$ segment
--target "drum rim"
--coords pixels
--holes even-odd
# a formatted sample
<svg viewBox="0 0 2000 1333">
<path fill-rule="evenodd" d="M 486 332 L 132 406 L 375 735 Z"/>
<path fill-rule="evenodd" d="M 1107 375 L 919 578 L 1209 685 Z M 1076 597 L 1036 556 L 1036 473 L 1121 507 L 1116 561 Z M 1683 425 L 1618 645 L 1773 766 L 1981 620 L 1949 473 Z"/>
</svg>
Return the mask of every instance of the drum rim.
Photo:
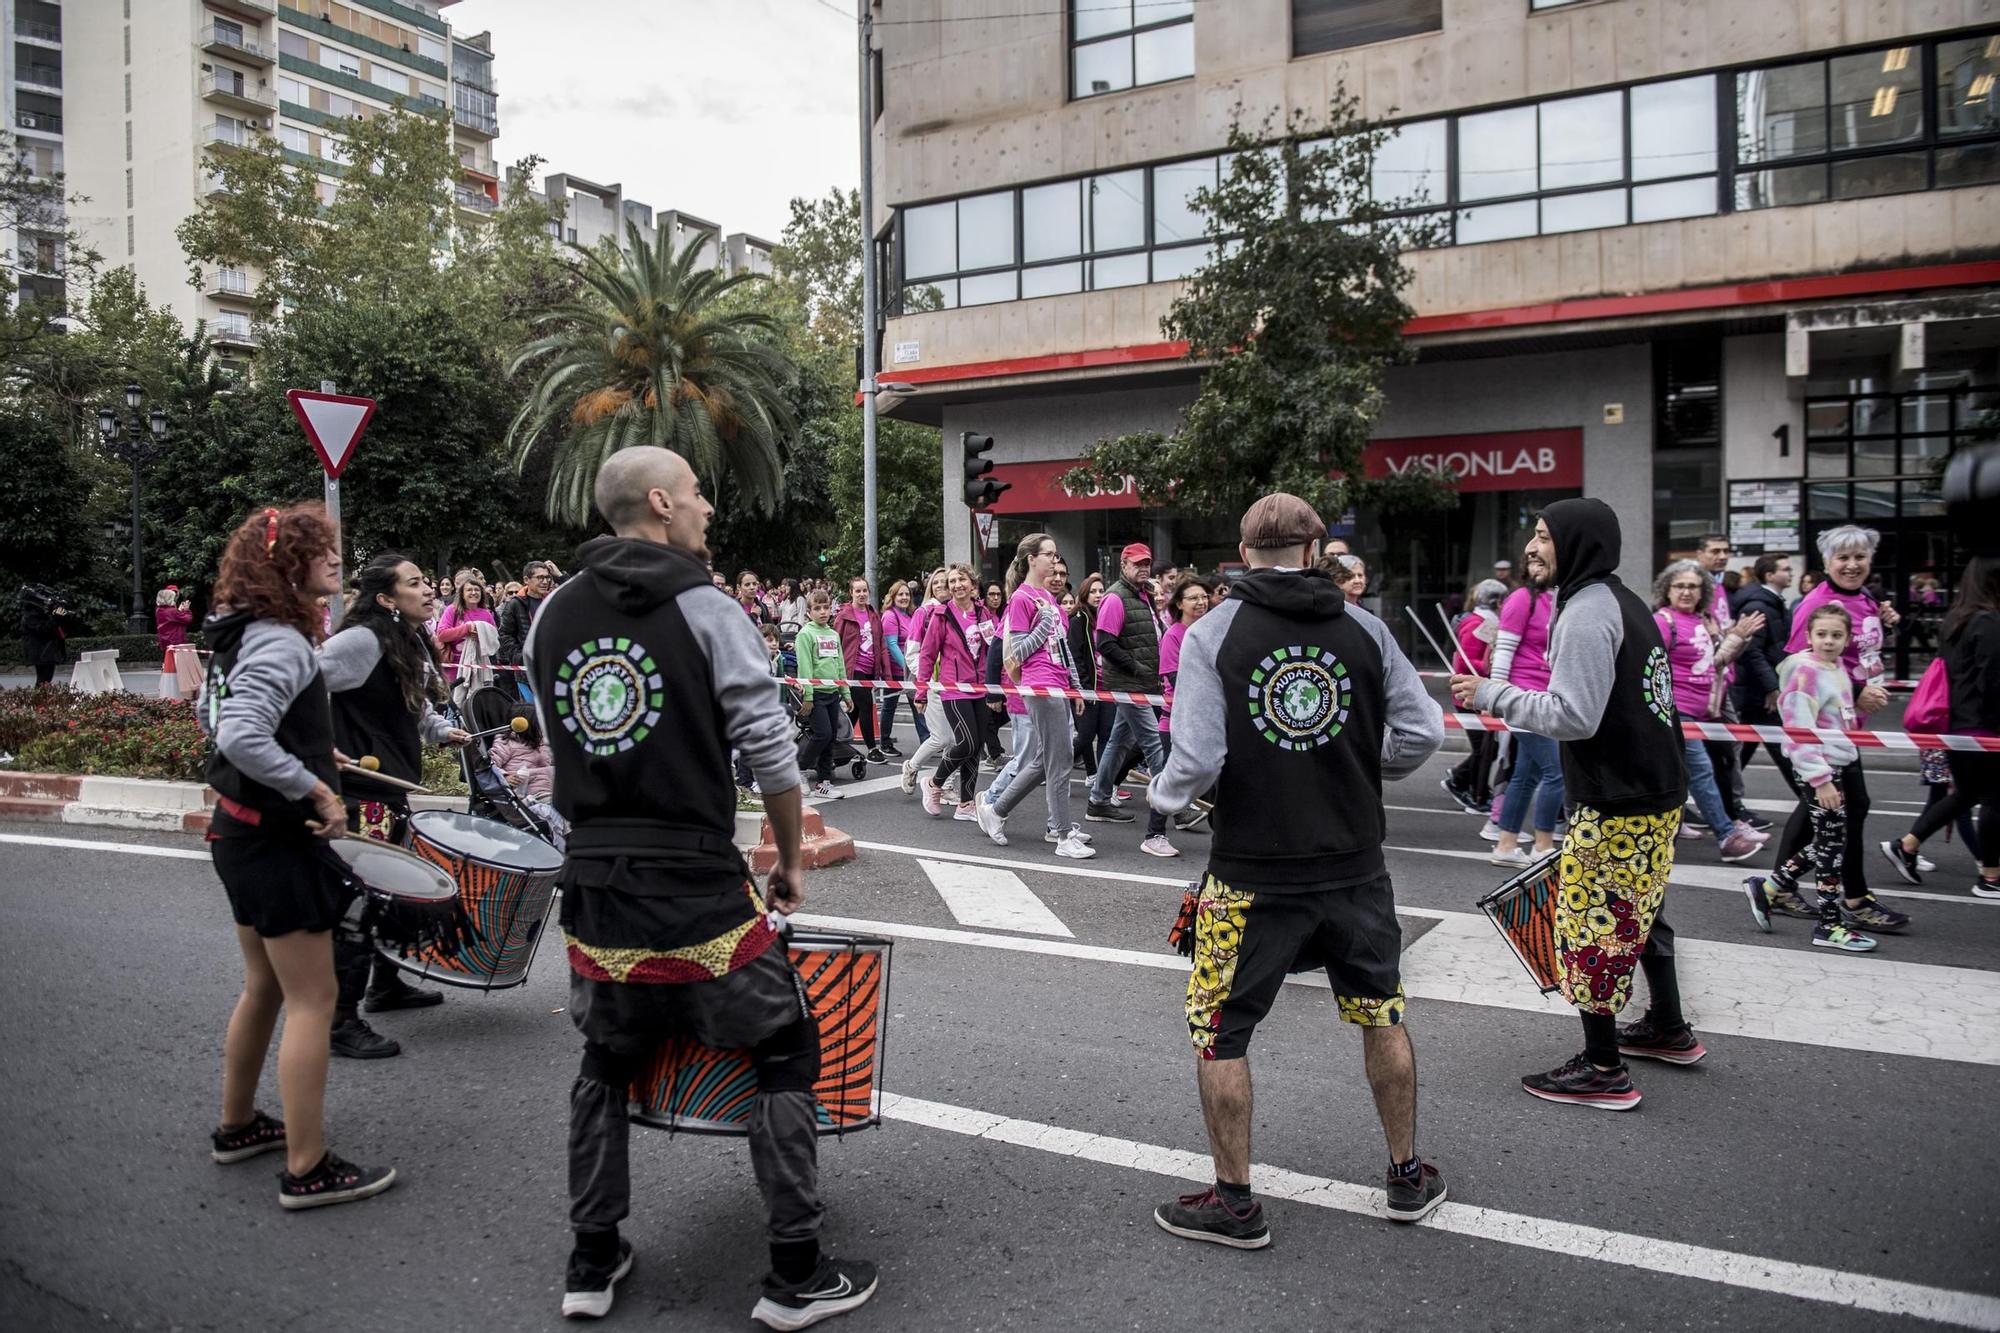
<svg viewBox="0 0 2000 1333">
<path fill-rule="evenodd" d="M 1559 846 L 1536 860 L 1500 885 L 1476 900 L 1476 905 L 1483 908 L 1498 902 L 1502 896 L 1517 888 L 1544 878 L 1557 870 L 1562 852 Z"/>
<path fill-rule="evenodd" d="M 425 840 L 463 862 L 488 868 L 532 876 L 558 874 L 563 868 L 565 857 L 552 846 L 530 834 L 522 833 L 523 837 L 548 850 L 556 859 L 553 866 L 531 867 L 503 863 L 469 852 L 462 851 L 435 837 L 426 836 Z M 438 810 L 427 810 L 414 813 L 408 822 L 414 836 L 421 833 L 423 817 L 432 815 L 461 817 L 495 825 L 519 833 L 523 832 L 497 820 L 488 820 L 465 812 Z"/>
<path fill-rule="evenodd" d="M 460 896 L 459 886 L 441 867 L 406 848 L 366 838 L 347 836 L 328 840 L 328 850 L 340 860 L 342 865 L 366 891 L 416 902 L 442 901 Z M 437 898 L 419 898 L 374 884 L 361 875 L 359 868 L 343 849 L 342 844 L 358 844 L 353 853 L 354 857 L 387 855 L 392 859 L 406 859 L 422 867 L 425 872 L 440 875 L 450 887 L 450 892 Z"/>
</svg>

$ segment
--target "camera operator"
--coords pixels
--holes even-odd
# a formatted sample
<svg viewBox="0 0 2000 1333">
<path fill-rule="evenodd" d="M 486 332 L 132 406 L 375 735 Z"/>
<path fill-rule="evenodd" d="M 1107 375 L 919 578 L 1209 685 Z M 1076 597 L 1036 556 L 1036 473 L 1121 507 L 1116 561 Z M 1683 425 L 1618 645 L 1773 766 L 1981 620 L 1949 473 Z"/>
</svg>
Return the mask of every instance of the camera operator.
<svg viewBox="0 0 2000 1333">
<path fill-rule="evenodd" d="M 34 667 L 36 687 L 51 685 L 56 666 L 66 660 L 64 644 L 72 611 L 67 599 L 60 591 L 46 585 L 28 584 L 21 591 L 23 651 L 25 660 Z"/>
</svg>

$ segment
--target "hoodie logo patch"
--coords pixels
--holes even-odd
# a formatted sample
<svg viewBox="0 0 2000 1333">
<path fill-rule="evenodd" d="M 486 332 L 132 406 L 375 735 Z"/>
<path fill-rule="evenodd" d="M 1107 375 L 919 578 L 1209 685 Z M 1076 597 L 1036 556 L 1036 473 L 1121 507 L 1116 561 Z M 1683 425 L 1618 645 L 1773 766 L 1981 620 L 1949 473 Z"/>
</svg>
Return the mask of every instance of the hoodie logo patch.
<svg viewBox="0 0 2000 1333">
<path fill-rule="evenodd" d="M 1668 658 L 1663 648 L 1656 646 L 1649 650 L 1645 666 L 1645 677 L 1641 685 L 1642 694 L 1650 710 L 1657 720 L 1670 727 L 1674 725 L 1676 716 L 1672 688 L 1672 677 Z"/>
<path fill-rule="evenodd" d="M 570 652 L 558 669 L 553 692 L 555 712 L 565 728 L 587 752 L 605 757 L 634 748 L 659 723 L 664 705 L 663 683 L 654 659 L 644 647 L 629 638 L 593 638 Z"/>
<path fill-rule="evenodd" d="M 1349 718 L 1353 687 L 1346 668 L 1332 652 L 1320 647 L 1289 646 L 1273 650 L 1250 675 L 1248 705 L 1253 724 L 1265 740 L 1286 750 L 1306 750 L 1325 744 L 1340 732 Z"/>
</svg>

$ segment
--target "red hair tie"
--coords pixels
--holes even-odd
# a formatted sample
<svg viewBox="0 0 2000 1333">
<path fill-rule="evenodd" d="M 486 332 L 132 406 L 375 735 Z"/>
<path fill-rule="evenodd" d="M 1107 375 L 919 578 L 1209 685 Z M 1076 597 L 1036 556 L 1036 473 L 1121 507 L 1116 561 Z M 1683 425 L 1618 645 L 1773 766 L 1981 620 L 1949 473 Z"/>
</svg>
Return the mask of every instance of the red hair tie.
<svg viewBox="0 0 2000 1333">
<path fill-rule="evenodd" d="M 267 559 L 274 556 L 275 548 L 278 539 L 280 511 L 274 508 L 267 508 L 264 512 L 266 520 L 266 549 Z"/>
</svg>

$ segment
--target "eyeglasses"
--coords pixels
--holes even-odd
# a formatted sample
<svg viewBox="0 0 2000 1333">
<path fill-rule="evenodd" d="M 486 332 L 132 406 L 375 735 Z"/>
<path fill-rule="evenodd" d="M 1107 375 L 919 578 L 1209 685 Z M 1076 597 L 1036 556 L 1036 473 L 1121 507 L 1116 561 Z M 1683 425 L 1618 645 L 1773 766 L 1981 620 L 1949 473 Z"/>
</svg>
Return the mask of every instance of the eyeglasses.
<svg viewBox="0 0 2000 1333">
<path fill-rule="evenodd" d="M 1701 591 L 1703 585 L 1699 583 L 1687 583 L 1683 582 L 1670 584 L 1668 590 L 1672 592 L 1681 592 L 1686 591 L 1697 592 Z"/>
</svg>

